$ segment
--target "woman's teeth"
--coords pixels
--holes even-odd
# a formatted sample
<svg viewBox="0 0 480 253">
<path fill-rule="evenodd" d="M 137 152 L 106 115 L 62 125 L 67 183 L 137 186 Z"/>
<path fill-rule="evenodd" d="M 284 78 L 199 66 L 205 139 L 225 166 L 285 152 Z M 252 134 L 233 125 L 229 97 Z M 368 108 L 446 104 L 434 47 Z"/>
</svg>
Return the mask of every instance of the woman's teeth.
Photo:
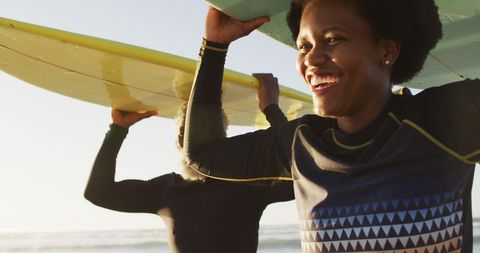
<svg viewBox="0 0 480 253">
<path fill-rule="evenodd" d="M 335 83 L 338 82 L 339 78 L 338 76 L 330 75 L 323 75 L 319 76 L 313 76 L 311 80 L 311 85 L 315 87 L 322 86 L 330 85 Z"/>
</svg>

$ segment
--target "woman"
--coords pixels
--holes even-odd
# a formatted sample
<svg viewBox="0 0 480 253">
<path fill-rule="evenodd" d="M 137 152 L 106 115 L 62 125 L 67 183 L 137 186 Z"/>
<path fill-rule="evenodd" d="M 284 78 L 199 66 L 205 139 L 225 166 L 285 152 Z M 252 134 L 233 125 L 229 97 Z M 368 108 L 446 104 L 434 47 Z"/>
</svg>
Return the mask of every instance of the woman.
<svg viewBox="0 0 480 253">
<path fill-rule="evenodd" d="M 116 164 L 116 158 L 123 142 L 127 135 L 131 126 L 141 120 L 154 114 L 150 112 L 145 113 L 123 112 L 112 110 L 112 117 L 113 121 L 96 158 L 85 192 L 85 198 L 96 205 L 116 211 L 142 213 L 150 213 L 158 215 L 164 220 L 169 238 L 170 252 L 177 253 L 253 253 L 257 251 L 259 222 L 264 209 L 271 203 L 292 200 L 293 196 L 292 182 L 287 182 L 271 187 L 240 184 L 226 182 L 204 178 L 185 167 L 180 175 L 175 173 L 165 174 L 147 181 L 130 179 L 115 182 Z M 261 80 L 261 87 L 258 93 L 260 107 L 271 125 L 280 124 L 287 120 L 278 106 L 278 83 L 272 75 L 257 74 L 256 77 Z M 177 116 L 179 126 L 178 145 L 182 149 L 186 105 L 179 109 Z M 219 120 L 220 126 L 216 132 L 211 132 L 217 136 L 226 136 L 223 115 Z"/>
<path fill-rule="evenodd" d="M 391 92 L 391 84 L 407 82 L 420 71 L 429 52 L 443 35 L 434 0 L 309 0 L 293 2 L 287 19 L 298 48 L 297 69 L 311 90 L 316 115 L 310 115 L 269 129 L 230 138 L 209 139 L 206 131 L 187 127 L 185 143 L 186 157 L 191 167 L 208 176 L 235 178 L 256 182 L 294 179 L 295 194 L 299 211 L 303 252 L 472 252 L 471 190 L 475 163 L 480 160 L 480 81 L 466 80 L 425 90 L 413 97 L 408 91 L 398 95 Z M 224 60 L 229 43 L 247 34 L 267 21 L 265 16 L 245 23 L 235 20 L 212 8 L 207 15 L 206 31 L 188 115 L 188 123 L 193 125 L 219 114 L 221 81 Z"/>
</svg>

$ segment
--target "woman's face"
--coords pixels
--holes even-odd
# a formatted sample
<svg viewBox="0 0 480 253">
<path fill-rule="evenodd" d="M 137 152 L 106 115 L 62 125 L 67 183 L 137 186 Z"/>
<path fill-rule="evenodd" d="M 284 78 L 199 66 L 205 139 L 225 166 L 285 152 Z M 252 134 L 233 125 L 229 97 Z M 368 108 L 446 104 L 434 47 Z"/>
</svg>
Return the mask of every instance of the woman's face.
<svg viewBox="0 0 480 253">
<path fill-rule="evenodd" d="M 355 12 L 351 2 L 342 0 L 318 0 L 308 3 L 303 12 L 297 42 L 298 49 L 297 69 L 311 89 L 313 98 L 315 111 L 318 115 L 338 118 L 345 117 L 352 117 L 365 114 L 372 110 L 378 113 L 378 107 L 382 108 L 390 93 L 389 74 L 384 65 L 385 55 L 383 40 L 375 39 L 372 29 L 368 23 Z"/>
</svg>

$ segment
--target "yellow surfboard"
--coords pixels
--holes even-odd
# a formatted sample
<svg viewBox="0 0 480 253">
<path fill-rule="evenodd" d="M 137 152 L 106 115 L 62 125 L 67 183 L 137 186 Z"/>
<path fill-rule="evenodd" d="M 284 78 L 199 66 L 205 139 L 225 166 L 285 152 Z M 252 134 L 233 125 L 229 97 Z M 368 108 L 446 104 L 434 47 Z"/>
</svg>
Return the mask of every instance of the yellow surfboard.
<svg viewBox="0 0 480 253">
<path fill-rule="evenodd" d="M 31 84 L 74 98 L 97 104 L 129 111 L 138 111 L 157 110 L 159 116 L 170 118 L 174 117 L 179 106 L 188 99 L 193 81 L 197 61 L 166 53 L 116 42 L 25 23 L 0 17 L 0 69 Z M 227 69 L 224 75 L 224 92 L 223 96 L 224 108 L 231 124 L 265 126 L 267 125 L 263 114 L 259 112 L 256 97 L 258 82 L 254 77 Z M 280 86 L 280 107 L 290 119 L 312 112 L 311 96 L 286 87 Z"/>
</svg>

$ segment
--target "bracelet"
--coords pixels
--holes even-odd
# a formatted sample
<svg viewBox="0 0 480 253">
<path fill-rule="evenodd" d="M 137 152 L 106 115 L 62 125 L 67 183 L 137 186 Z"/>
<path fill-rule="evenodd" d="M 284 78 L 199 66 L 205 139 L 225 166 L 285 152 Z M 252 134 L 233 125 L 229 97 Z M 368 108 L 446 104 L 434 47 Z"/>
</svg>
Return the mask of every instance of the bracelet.
<svg viewBox="0 0 480 253">
<path fill-rule="evenodd" d="M 203 37 L 201 51 L 202 54 L 205 50 L 206 49 L 212 50 L 218 52 L 225 53 L 228 51 L 229 43 L 227 44 L 223 44 L 210 41 L 209 41 L 204 38 Z"/>
</svg>

